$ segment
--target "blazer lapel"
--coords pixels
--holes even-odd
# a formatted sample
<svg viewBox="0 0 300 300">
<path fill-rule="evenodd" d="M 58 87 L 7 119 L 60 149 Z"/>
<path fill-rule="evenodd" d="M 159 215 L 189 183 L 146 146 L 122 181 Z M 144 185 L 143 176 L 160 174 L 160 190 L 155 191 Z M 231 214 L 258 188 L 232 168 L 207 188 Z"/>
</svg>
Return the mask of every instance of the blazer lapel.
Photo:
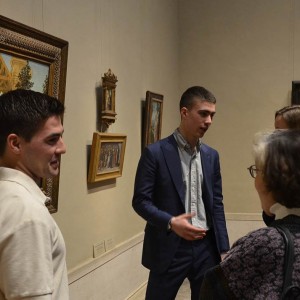
<svg viewBox="0 0 300 300">
<path fill-rule="evenodd" d="M 161 148 L 165 158 L 166 163 L 168 167 L 170 175 L 173 181 L 175 187 L 184 206 L 185 204 L 185 191 L 183 183 L 182 174 L 182 170 L 181 163 L 178 151 L 177 144 L 173 135 L 171 135 L 165 140 L 161 144 Z"/>
<path fill-rule="evenodd" d="M 210 209 L 211 204 L 210 202 L 211 196 L 211 192 L 209 188 L 211 186 L 207 184 L 207 181 L 210 180 L 212 171 L 210 162 L 211 160 L 210 154 L 207 150 L 203 144 L 200 149 L 201 155 L 201 159 L 203 176 L 202 195 L 203 200 L 206 207 Z"/>
</svg>

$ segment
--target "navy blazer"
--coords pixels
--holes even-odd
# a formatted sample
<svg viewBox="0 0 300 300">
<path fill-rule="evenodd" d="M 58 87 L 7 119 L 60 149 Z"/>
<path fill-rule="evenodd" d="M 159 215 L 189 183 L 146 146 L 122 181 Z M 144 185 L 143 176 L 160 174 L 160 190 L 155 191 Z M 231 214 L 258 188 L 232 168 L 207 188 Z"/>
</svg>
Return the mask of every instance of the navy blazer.
<svg viewBox="0 0 300 300">
<path fill-rule="evenodd" d="M 146 147 L 140 159 L 136 173 L 134 193 L 132 204 L 135 211 L 143 218 L 147 221 L 145 229 L 145 233 L 143 249 L 142 264 L 147 268 L 156 272 L 164 272 L 170 264 L 175 254 L 181 238 L 173 232 L 167 230 L 169 220 L 173 217 L 185 213 L 185 188 L 183 183 L 181 162 L 179 156 L 177 143 L 173 135 L 170 136 Z M 204 144 L 200 147 L 203 173 L 204 178 L 202 188 L 203 199 L 209 223 L 214 232 L 217 247 L 220 254 L 229 250 L 229 244 L 223 205 L 222 186 L 218 151 Z"/>
</svg>

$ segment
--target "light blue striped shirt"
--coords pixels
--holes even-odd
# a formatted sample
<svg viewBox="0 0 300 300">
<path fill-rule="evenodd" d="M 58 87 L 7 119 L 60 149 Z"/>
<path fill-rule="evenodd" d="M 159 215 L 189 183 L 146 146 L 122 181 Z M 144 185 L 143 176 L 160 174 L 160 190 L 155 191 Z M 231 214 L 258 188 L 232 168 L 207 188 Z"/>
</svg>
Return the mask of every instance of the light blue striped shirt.
<svg viewBox="0 0 300 300">
<path fill-rule="evenodd" d="M 182 170 L 183 182 L 185 186 L 185 209 L 187 213 L 195 213 L 195 216 L 191 220 L 191 224 L 197 227 L 202 228 L 208 230 L 209 228 L 207 222 L 206 213 L 202 197 L 202 190 L 203 176 L 200 151 L 201 142 L 200 140 L 194 149 L 191 149 L 191 147 L 184 138 L 179 131 L 179 129 L 176 129 L 173 134 L 178 146 L 178 150 L 181 162 Z"/>
</svg>

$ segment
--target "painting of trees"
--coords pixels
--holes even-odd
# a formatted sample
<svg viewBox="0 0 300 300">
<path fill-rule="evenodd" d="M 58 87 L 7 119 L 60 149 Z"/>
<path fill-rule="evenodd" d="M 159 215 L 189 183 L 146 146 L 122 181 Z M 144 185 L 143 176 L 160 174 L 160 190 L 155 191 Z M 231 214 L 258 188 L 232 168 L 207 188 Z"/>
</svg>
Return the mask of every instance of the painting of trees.
<svg viewBox="0 0 300 300">
<path fill-rule="evenodd" d="M 28 60 L 26 66 L 22 68 L 18 76 L 19 81 L 18 82 L 16 85 L 16 88 L 19 89 L 24 89 L 29 90 L 33 87 L 34 83 L 34 82 L 31 81 L 32 76 L 31 67 L 30 68 L 29 63 Z"/>
</svg>

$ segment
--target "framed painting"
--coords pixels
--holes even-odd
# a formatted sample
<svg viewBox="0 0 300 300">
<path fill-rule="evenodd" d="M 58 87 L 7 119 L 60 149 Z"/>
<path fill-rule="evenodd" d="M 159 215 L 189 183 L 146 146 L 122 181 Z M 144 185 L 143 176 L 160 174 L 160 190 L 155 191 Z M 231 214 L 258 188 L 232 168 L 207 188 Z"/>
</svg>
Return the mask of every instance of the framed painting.
<svg viewBox="0 0 300 300">
<path fill-rule="evenodd" d="M 19 88 L 33 90 L 44 93 L 57 98 L 64 103 L 67 66 L 68 46 L 68 42 L 7 18 L 0 15 L 0 94 Z M 51 213 L 57 212 L 58 206 L 58 198 L 59 176 L 42 180 L 41 184 L 41 188 L 45 194 L 49 197 L 48 208 Z"/>
<path fill-rule="evenodd" d="M 146 99 L 145 110 L 144 123 L 143 144 L 143 148 L 150 144 L 151 144 L 159 140 L 161 136 L 162 119 L 163 105 L 163 95 L 147 91 L 146 94 Z"/>
<path fill-rule="evenodd" d="M 292 91 L 291 104 L 294 105 L 299 105 L 300 103 L 300 81 L 292 81 Z"/>
<path fill-rule="evenodd" d="M 122 176 L 122 172 L 123 168 L 125 152 L 126 143 L 127 135 L 117 134 L 113 134 L 96 132 L 93 134 L 93 138 L 89 165 L 88 178 L 88 182 L 92 183 L 115 178 Z"/>
</svg>

